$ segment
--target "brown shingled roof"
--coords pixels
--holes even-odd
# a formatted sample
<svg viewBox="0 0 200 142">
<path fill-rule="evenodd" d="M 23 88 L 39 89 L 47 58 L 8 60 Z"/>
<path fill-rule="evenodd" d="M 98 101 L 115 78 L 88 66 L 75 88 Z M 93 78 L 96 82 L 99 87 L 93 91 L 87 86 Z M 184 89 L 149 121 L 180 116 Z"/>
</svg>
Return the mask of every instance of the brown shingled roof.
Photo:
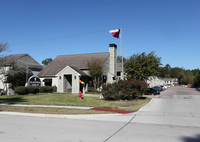
<svg viewBox="0 0 200 142">
<path fill-rule="evenodd" d="M 27 54 L 12 54 L 14 55 L 5 56 L 7 57 L 0 58 L 0 66 L 4 66 L 11 65 L 14 63 L 19 63 L 19 62 L 23 64 L 23 67 L 29 66 L 27 67 L 32 68 L 36 68 L 43 69 L 43 67 L 29 55 Z M 28 59 L 24 57 L 28 57 L 29 60 L 26 60 Z M 22 59 L 21 61 L 19 60 Z"/>
<path fill-rule="evenodd" d="M 69 66 L 78 73 L 83 76 L 87 76 L 89 75 L 85 73 L 76 67 L 72 66 Z"/>
<path fill-rule="evenodd" d="M 38 74 L 38 76 L 53 76 L 60 72 L 63 69 L 67 66 L 71 66 L 76 67 L 79 69 L 87 69 L 87 62 L 96 59 L 100 59 L 104 64 L 105 62 L 109 56 L 109 52 L 105 52 L 103 53 L 96 53 L 84 54 L 66 55 L 57 56 L 51 63 Z"/>
<path fill-rule="evenodd" d="M 15 55 L 11 55 L 1 58 L 0 57 L 1 62 L 0 63 L 1 66 L 8 65 L 12 64 L 12 63 L 18 59 L 23 57 L 27 55 L 28 54 L 13 54 Z"/>
</svg>

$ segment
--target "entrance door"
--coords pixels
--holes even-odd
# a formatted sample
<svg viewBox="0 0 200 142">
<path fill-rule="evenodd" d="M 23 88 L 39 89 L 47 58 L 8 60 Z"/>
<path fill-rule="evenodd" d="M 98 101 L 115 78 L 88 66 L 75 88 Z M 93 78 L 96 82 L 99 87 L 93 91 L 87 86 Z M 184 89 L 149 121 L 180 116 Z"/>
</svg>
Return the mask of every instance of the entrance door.
<svg viewBox="0 0 200 142">
<path fill-rule="evenodd" d="M 64 91 L 67 93 L 72 93 L 72 75 L 64 75 L 64 82 L 65 80 L 64 87 Z"/>
</svg>

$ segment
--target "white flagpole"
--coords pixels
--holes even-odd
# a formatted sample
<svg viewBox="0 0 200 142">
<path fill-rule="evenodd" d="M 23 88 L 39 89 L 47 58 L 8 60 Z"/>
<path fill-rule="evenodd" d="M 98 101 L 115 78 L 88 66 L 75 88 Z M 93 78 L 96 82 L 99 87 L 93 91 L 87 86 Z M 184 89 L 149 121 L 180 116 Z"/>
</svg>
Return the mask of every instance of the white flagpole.
<svg viewBox="0 0 200 142">
<path fill-rule="evenodd" d="M 122 64 L 122 75 L 121 76 L 123 81 L 124 79 L 124 72 L 123 59 L 123 46 L 122 33 L 122 26 L 120 29 L 120 37 L 121 43 L 120 41 L 121 50 Z"/>
</svg>

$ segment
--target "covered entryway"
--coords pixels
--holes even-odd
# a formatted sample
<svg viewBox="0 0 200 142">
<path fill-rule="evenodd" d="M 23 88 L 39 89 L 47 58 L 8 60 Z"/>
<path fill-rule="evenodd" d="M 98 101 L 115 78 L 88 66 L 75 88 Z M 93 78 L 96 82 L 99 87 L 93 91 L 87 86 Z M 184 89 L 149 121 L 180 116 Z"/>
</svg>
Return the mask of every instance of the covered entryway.
<svg viewBox="0 0 200 142">
<path fill-rule="evenodd" d="M 69 66 L 67 66 L 55 76 L 57 76 L 57 79 L 54 81 L 57 81 L 56 85 L 57 87 L 57 91 L 60 92 L 65 93 L 69 93 L 78 94 L 80 90 L 84 93 L 87 88 L 87 81 L 88 83 L 87 78 L 89 77 L 86 73 L 75 67 Z M 84 83 L 82 87 L 79 82 L 79 81 L 81 78 L 85 83 Z M 81 86 L 81 90 L 80 88 Z"/>
<path fill-rule="evenodd" d="M 72 93 L 72 75 L 64 75 L 64 84 L 63 82 L 64 86 L 63 89 L 64 87 L 64 92 L 67 93 Z"/>
</svg>

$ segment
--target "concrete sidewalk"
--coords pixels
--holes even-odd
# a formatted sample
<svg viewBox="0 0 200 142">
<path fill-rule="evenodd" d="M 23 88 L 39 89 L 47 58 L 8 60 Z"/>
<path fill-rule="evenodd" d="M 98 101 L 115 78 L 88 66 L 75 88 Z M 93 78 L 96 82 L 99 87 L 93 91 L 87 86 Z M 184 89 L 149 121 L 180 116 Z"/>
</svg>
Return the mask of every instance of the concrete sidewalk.
<svg viewBox="0 0 200 142">
<path fill-rule="evenodd" d="M 1 112 L 0 110 L 0 115 L 6 115 L 21 116 L 32 117 L 49 118 L 54 118 L 65 119 L 69 119 L 86 120 L 90 120 L 101 121 L 118 122 L 127 122 L 131 120 L 135 115 L 135 113 L 123 114 L 92 114 L 73 115 L 56 114 L 47 114 L 33 113 L 29 113 L 13 112 L 7 112 L 3 111 Z"/>
<path fill-rule="evenodd" d="M 12 112 L 0 111 L 0 115 L 7 115 L 20 116 L 35 117 L 48 118 L 52 118 L 69 119 L 87 120 L 105 121 L 118 122 L 127 122 L 134 117 L 136 113 L 132 113 L 122 114 L 118 113 L 110 114 L 79 114 L 73 115 L 67 114 L 50 114 L 32 113 L 28 113 L 16 112 Z M 84 109 L 91 110 L 95 107 L 87 107 L 69 106 L 61 106 L 43 105 L 31 105 L 13 104 L 0 104 L 0 106 L 9 106 L 26 107 L 37 107 L 54 108 L 58 108 L 75 109 Z"/>
<path fill-rule="evenodd" d="M 89 107 L 75 106 L 62 106 L 48 105 L 30 105 L 16 104 L 0 104 L 0 106 L 10 106 L 25 107 L 36 107 L 51 108 L 59 108 L 74 109 L 81 109 L 88 110 L 93 108 L 94 107 Z"/>
<path fill-rule="evenodd" d="M 135 111 L 130 111 L 116 110 L 103 108 L 93 107 L 76 106 L 65 106 L 49 105 L 32 105 L 16 104 L 0 104 L 0 106 L 8 106 L 23 107 L 32 107 L 36 108 L 34 107 L 43 108 L 58 108 L 73 109 L 81 109 L 88 110 L 103 111 L 108 112 L 119 113 L 124 114 L 128 113 L 132 113 Z"/>
<path fill-rule="evenodd" d="M 32 113 L 28 113 L 16 112 L 12 112 L 0 111 L 0 115 L 7 115 L 22 116 L 33 117 L 50 118 L 70 119 L 87 120 L 105 121 L 118 122 L 128 122 L 134 117 L 136 113 L 135 112 L 133 113 L 128 112 L 126 115 L 126 113 L 122 113 L 106 114 L 78 114 L 74 115 L 66 114 L 68 115 L 62 114 L 50 114 Z M 37 107 L 54 108 L 58 108 L 75 109 L 83 109 L 92 110 L 96 107 L 89 107 L 71 106 L 61 106 L 43 105 L 32 105 L 14 104 L 0 104 L 0 106 L 9 106 L 26 107 Z"/>
</svg>

